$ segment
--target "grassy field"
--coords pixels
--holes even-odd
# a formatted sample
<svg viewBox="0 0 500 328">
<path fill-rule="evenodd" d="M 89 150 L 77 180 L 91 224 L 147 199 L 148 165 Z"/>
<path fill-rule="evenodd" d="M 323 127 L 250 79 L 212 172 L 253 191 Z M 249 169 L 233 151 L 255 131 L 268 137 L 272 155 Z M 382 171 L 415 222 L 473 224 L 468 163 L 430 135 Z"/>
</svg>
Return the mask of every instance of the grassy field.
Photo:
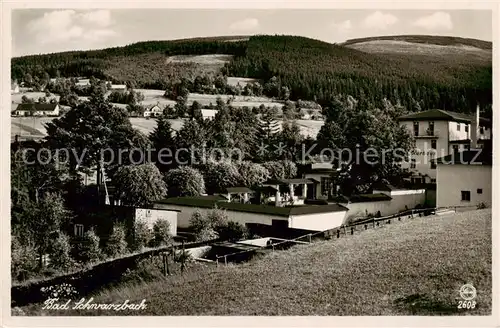
<svg viewBox="0 0 500 328">
<path fill-rule="evenodd" d="M 359 232 L 352 236 L 295 247 L 287 251 L 278 251 L 245 264 L 214 267 L 201 272 L 194 270 L 183 275 L 137 284 L 124 284 L 95 294 L 94 303 L 119 303 L 126 299 L 136 303 L 146 298 L 147 308 L 139 315 L 489 315 L 492 309 L 492 294 L 491 209 L 459 213 L 445 216 L 407 219 L 399 223 Z M 459 288 L 466 283 L 472 283 L 477 290 L 476 309 L 458 310 Z M 39 304 L 21 308 L 29 315 L 96 315 L 96 312 L 62 311 L 44 311 Z M 116 315 L 112 310 L 99 314 Z"/>
<path fill-rule="evenodd" d="M 11 117 L 11 137 L 12 139 L 16 134 L 24 137 L 42 137 L 46 135 L 46 131 L 44 124 L 54 119 L 50 117 Z M 324 123 L 323 121 L 307 120 L 296 120 L 299 126 L 303 135 L 306 136 L 316 137 L 319 130 Z M 156 126 L 156 119 L 147 119 L 140 117 L 131 117 L 130 120 L 133 126 L 133 127 L 146 134 L 151 133 Z M 183 119 L 174 119 L 170 121 L 174 130 L 177 131 L 183 126 Z M 119 106 L 125 107 L 125 105 L 115 104 Z"/>
</svg>

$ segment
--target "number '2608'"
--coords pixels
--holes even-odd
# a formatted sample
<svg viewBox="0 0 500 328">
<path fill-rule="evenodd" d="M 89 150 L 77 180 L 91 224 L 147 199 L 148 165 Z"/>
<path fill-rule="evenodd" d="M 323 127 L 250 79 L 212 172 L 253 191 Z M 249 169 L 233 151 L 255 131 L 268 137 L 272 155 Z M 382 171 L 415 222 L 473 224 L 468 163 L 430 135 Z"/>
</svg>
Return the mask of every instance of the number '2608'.
<svg viewBox="0 0 500 328">
<path fill-rule="evenodd" d="M 474 309 L 476 306 L 476 301 L 459 301 L 458 306 L 459 309 Z"/>
</svg>

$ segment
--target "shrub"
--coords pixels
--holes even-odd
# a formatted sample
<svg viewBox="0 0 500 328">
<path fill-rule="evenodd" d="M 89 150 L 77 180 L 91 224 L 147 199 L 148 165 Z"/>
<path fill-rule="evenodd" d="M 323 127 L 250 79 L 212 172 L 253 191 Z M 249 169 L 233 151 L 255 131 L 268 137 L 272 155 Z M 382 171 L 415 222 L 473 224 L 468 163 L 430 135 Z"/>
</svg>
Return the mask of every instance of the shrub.
<svg viewBox="0 0 500 328">
<path fill-rule="evenodd" d="M 198 196 L 205 193 L 205 184 L 203 176 L 197 169 L 187 166 L 183 166 L 176 169 L 170 170 L 165 176 L 165 180 L 168 188 L 168 197 L 191 196 Z"/>
<path fill-rule="evenodd" d="M 11 274 L 13 280 L 22 281 L 28 279 L 37 271 L 38 267 L 37 251 L 36 251 L 35 247 L 29 244 L 25 245 L 21 244 L 17 236 L 13 235 L 11 245 Z"/>
<path fill-rule="evenodd" d="M 58 298 L 61 300 L 73 299 L 77 297 L 78 296 L 78 292 L 76 291 L 75 287 L 70 284 L 66 283 L 62 283 L 61 285 L 53 285 L 46 287 L 41 287 L 40 292 L 47 298 Z"/>
<path fill-rule="evenodd" d="M 129 245 L 131 251 L 139 251 L 150 244 L 153 238 L 153 234 L 151 229 L 147 226 L 146 222 L 140 220 L 136 220 L 134 224 L 134 230 L 133 237 Z"/>
<path fill-rule="evenodd" d="M 170 223 L 166 220 L 164 220 L 160 219 L 155 222 L 153 228 L 153 246 L 157 247 L 163 245 L 167 245 L 171 242 L 172 236 L 170 230 Z"/>
<path fill-rule="evenodd" d="M 121 225 L 114 225 L 112 231 L 112 232 L 108 239 L 104 250 L 105 254 L 109 257 L 115 257 L 126 253 L 127 248 L 126 235 L 125 228 Z"/>
<path fill-rule="evenodd" d="M 249 234 L 249 233 L 246 227 L 241 224 L 237 222 L 231 221 L 227 222 L 224 226 L 219 227 L 217 231 L 219 236 L 222 240 L 235 241 L 241 240 L 247 238 Z"/>
<path fill-rule="evenodd" d="M 192 215 L 189 222 L 190 222 L 189 227 L 195 235 L 195 241 L 204 241 L 213 239 L 217 238 L 217 234 L 213 228 L 212 219 L 214 223 L 215 221 L 219 220 L 218 214 L 214 214 L 210 220 L 208 216 L 204 216 L 200 211 L 195 211 Z"/>
<path fill-rule="evenodd" d="M 217 231 L 218 228 L 226 226 L 228 222 L 228 217 L 226 211 L 222 209 L 220 209 L 216 208 L 207 213 L 207 220 L 211 228 Z"/>
<path fill-rule="evenodd" d="M 52 269 L 67 271 L 74 267 L 75 263 L 71 256 L 71 248 L 70 237 L 64 233 L 60 233 L 58 237 L 54 242 L 51 248 L 50 256 L 50 260 L 49 267 Z"/>
<path fill-rule="evenodd" d="M 486 203 L 482 202 L 481 202 L 477 205 L 477 209 L 484 209 L 488 208 L 488 205 Z"/>
<path fill-rule="evenodd" d="M 87 264 L 95 262 L 102 258 L 102 253 L 99 247 L 100 239 L 93 230 L 88 230 L 84 235 L 84 236 L 77 239 L 72 250 L 73 256 L 74 259 L 83 264 Z"/>
</svg>

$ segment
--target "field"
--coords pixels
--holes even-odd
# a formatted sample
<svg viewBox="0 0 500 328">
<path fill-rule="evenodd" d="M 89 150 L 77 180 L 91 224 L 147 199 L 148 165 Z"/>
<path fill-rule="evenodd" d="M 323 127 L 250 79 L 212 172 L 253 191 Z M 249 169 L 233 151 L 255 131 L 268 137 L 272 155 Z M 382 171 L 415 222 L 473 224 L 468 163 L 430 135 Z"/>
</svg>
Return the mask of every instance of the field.
<svg viewBox="0 0 500 328">
<path fill-rule="evenodd" d="M 122 284 L 94 295 L 94 303 L 112 303 L 127 299 L 136 304 L 146 298 L 147 309 L 131 315 L 490 315 L 492 310 L 492 290 L 491 209 L 458 213 L 445 216 L 418 218 L 361 232 L 338 239 L 297 246 L 287 251 L 279 251 L 244 264 L 214 267 L 201 272 L 195 271 L 162 279 L 134 284 Z M 472 284 L 477 289 L 476 305 L 474 309 L 458 309 L 460 298 L 459 288 L 467 283 Z M 39 304 L 22 308 L 28 315 L 97 315 L 95 311 L 85 313 L 73 310 L 44 312 Z M 112 311 L 103 311 L 98 314 L 117 315 Z"/>
<path fill-rule="evenodd" d="M 11 117 L 11 138 L 14 138 L 15 135 L 19 135 L 23 137 L 27 137 L 40 138 L 46 135 L 46 131 L 44 124 L 54 119 L 53 118 L 47 117 Z M 319 131 L 324 122 L 323 121 L 305 120 L 296 120 L 299 126 L 303 135 L 308 136 L 315 137 Z M 151 133 L 156 126 L 156 120 L 152 119 L 147 119 L 140 117 L 131 117 L 130 120 L 133 126 L 133 127 L 146 134 Z M 182 127 L 183 123 L 182 119 L 172 119 L 171 121 L 173 130 L 177 131 Z M 126 105 L 117 105 L 121 107 Z"/>
</svg>

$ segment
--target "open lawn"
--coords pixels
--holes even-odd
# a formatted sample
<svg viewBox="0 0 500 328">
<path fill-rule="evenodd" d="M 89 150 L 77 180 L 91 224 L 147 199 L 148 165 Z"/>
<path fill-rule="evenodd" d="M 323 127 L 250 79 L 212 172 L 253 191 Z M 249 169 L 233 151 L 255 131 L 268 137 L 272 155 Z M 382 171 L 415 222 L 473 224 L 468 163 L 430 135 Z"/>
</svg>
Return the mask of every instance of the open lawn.
<svg viewBox="0 0 500 328">
<path fill-rule="evenodd" d="M 134 285 L 123 284 L 111 289 L 104 290 L 94 296 L 94 303 L 123 302 L 126 298 L 135 304 L 146 298 L 147 309 L 138 313 L 103 311 L 98 314 L 165 315 L 490 315 L 492 308 L 492 294 L 491 209 L 486 209 L 441 216 L 406 219 L 402 222 L 360 232 L 337 239 L 298 246 L 286 251 L 278 251 L 245 264 L 214 267 L 203 271 L 189 271 L 185 274 Z M 476 305 L 474 309 L 458 309 L 460 286 L 471 283 L 477 290 Z M 74 310 L 62 311 L 42 311 L 40 304 L 22 308 L 29 315 L 96 315 L 96 311 L 80 312 Z"/>
<path fill-rule="evenodd" d="M 25 137 L 42 137 L 46 135 L 46 131 L 44 124 L 54 119 L 50 117 L 11 117 L 11 139 L 16 135 L 19 135 Z M 305 136 L 315 137 L 319 131 L 324 122 L 323 121 L 305 120 L 296 120 L 299 126 L 302 134 Z M 130 120 L 133 126 L 133 127 L 146 134 L 151 133 L 156 126 L 156 119 L 147 119 L 140 117 L 131 117 Z M 177 131 L 183 126 L 183 120 L 179 119 L 170 120 L 173 130 Z M 120 107 L 124 107 L 127 105 L 115 104 Z"/>
</svg>

